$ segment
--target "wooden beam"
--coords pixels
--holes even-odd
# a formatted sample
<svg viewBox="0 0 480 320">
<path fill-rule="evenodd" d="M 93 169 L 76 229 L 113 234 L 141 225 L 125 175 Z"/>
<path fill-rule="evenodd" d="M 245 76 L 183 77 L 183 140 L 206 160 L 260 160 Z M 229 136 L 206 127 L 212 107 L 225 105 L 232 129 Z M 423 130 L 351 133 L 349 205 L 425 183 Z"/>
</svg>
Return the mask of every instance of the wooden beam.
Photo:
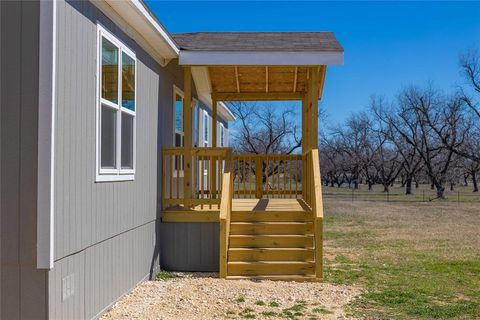
<svg viewBox="0 0 480 320">
<path fill-rule="evenodd" d="M 294 83 L 293 92 L 296 92 L 297 88 L 297 83 L 298 71 L 298 67 L 295 67 L 294 76 Z"/>
<path fill-rule="evenodd" d="M 264 92 L 268 93 L 269 91 L 269 71 L 268 66 L 264 67 L 267 69 L 265 69 L 266 73 L 266 91 Z"/>
<path fill-rule="evenodd" d="M 217 147 L 217 118 L 217 104 L 218 104 L 216 99 L 212 99 L 212 147 Z"/>
<path fill-rule="evenodd" d="M 266 93 L 260 92 L 243 92 L 239 93 L 233 92 L 213 92 L 212 95 L 212 99 L 219 101 L 259 101 L 290 100 L 302 100 L 304 93 L 300 92 L 270 92 Z"/>
<path fill-rule="evenodd" d="M 192 79 L 191 68 L 190 66 L 184 66 L 184 98 L 183 102 L 184 132 L 184 147 L 185 151 L 184 162 L 184 195 L 185 201 L 184 205 L 188 208 L 190 206 L 191 190 L 191 158 L 192 136 L 192 113 L 191 109 L 192 93 L 191 83 Z"/>
<path fill-rule="evenodd" d="M 311 93 L 310 102 L 310 114 L 309 116 L 311 120 L 310 146 L 313 150 L 318 148 L 318 104 L 320 88 L 320 67 L 311 67 L 311 86 L 310 95 Z"/>
<path fill-rule="evenodd" d="M 239 67 L 235 66 L 235 73 L 236 83 L 237 89 L 237 93 L 240 93 L 240 88 L 239 79 L 238 68 Z"/>
</svg>

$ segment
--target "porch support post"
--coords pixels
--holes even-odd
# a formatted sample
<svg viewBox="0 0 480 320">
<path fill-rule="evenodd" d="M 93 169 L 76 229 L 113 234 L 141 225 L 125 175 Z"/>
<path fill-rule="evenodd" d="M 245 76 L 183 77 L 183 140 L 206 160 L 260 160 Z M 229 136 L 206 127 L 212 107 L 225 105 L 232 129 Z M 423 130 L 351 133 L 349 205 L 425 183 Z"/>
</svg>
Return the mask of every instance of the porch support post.
<svg viewBox="0 0 480 320">
<path fill-rule="evenodd" d="M 216 99 L 213 99 L 212 102 L 212 147 L 215 148 L 217 147 L 217 105 L 218 103 Z M 216 159 L 214 156 L 211 161 L 212 168 L 211 173 L 211 186 L 212 198 L 217 198 L 217 164 Z"/>
<path fill-rule="evenodd" d="M 310 101 L 309 119 L 311 120 L 310 147 L 314 149 L 318 149 L 318 108 L 319 92 L 320 88 L 319 84 L 320 80 L 320 67 L 312 67 L 311 75 L 310 90 Z"/>
<path fill-rule="evenodd" d="M 212 102 L 212 147 L 217 147 L 217 100 L 213 99 Z"/>
<path fill-rule="evenodd" d="M 183 112 L 184 120 L 184 187 L 184 203 L 185 207 L 190 207 L 191 191 L 191 158 L 192 136 L 192 115 L 191 104 L 192 98 L 191 79 L 192 81 L 191 66 L 184 66 L 184 95 L 183 106 L 184 114 Z"/>
</svg>

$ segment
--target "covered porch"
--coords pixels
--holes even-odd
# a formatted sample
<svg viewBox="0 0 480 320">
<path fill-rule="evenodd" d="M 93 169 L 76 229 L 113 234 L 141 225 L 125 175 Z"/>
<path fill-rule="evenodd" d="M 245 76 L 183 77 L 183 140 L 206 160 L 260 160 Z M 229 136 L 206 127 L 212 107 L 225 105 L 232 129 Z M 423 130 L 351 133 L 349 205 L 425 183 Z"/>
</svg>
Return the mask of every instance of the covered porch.
<svg viewBox="0 0 480 320">
<path fill-rule="evenodd" d="M 173 35 L 180 48 L 180 63 L 184 68 L 184 109 L 183 116 L 185 135 L 184 146 L 179 148 L 165 148 L 162 152 L 162 221 L 168 229 L 168 224 L 218 223 L 218 248 L 218 269 L 221 277 L 232 279 L 245 277 L 313 281 L 322 280 L 322 245 L 323 214 L 318 147 L 318 102 L 321 98 L 328 64 L 341 64 L 343 60 L 343 50 L 331 33 L 199 33 Z M 192 141 L 192 86 L 193 82 L 199 98 L 212 107 L 212 122 L 216 124 L 218 103 L 233 101 L 301 101 L 302 115 L 302 151 L 297 154 L 234 154 L 231 148 L 217 147 L 217 127 L 212 125 L 212 148 L 194 147 Z"/>
</svg>

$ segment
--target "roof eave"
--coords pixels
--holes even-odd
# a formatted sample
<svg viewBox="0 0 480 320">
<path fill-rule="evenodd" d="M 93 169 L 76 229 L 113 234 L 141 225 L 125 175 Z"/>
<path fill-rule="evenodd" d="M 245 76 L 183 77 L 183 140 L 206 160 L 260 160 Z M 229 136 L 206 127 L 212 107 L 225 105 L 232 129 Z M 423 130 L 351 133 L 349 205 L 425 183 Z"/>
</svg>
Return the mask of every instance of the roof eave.
<svg viewBox="0 0 480 320">
<path fill-rule="evenodd" d="M 179 55 L 179 65 L 203 66 L 226 65 L 315 65 L 342 65 L 344 62 L 344 51 L 268 51 L 200 51 L 180 50 Z"/>
<path fill-rule="evenodd" d="M 170 60 L 178 57 L 179 49 L 172 38 L 145 6 L 141 0 L 117 1 L 119 0 L 104 0 L 111 7 L 150 44 L 166 61 L 166 64 Z"/>
</svg>

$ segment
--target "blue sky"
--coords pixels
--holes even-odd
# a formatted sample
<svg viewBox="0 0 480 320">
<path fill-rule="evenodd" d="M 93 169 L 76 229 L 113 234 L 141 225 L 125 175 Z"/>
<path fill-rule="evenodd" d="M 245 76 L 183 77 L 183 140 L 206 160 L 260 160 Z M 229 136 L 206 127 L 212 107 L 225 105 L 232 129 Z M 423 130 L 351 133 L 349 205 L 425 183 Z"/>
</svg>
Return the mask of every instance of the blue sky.
<svg viewBox="0 0 480 320">
<path fill-rule="evenodd" d="M 146 1 L 146 2 L 162 23 L 171 33 L 180 32 L 209 31 L 333 31 L 345 49 L 345 64 L 341 66 L 333 66 L 328 69 L 322 105 L 327 111 L 332 122 L 341 122 L 352 113 L 367 106 L 371 95 L 376 94 L 391 98 L 403 87 L 412 84 L 422 85 L 429 82 L 446 91 L 453 90 L 456 85 L 463 82 L 459 73 L 458 62 L 459 53 L 467 49 L 480 46 L 480 2 L 320 2 L 308 1 L 304 2 L 270 1 L 255 2 L 219 1 L 212 2 L 194 1 Z"/>
</svg>

